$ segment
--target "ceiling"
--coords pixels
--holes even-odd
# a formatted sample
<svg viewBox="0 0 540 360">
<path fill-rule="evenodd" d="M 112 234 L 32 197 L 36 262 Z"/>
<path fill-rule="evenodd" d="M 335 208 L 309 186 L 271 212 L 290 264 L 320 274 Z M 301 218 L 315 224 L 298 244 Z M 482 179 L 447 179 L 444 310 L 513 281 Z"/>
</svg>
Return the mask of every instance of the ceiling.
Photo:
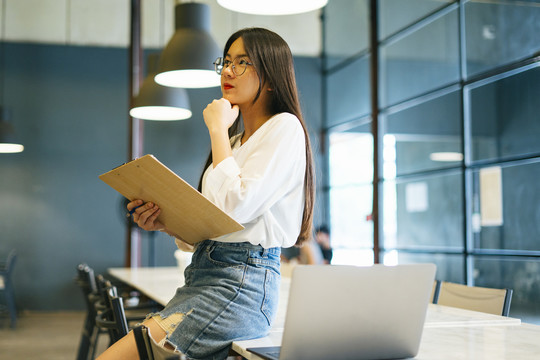
<svg viewBox="0 0 540 360">
<path fill-rule="evenodd" d="M 0 39 L 11 42 L 25 42 L 82 46 L 127 47 L 129 43 L 130 0 L 0 0 Z M 220 47 L 224 45 L 229 35 L 238 29 L 250 26 L 259 26 L 268 28 L 277 32 L 288 42 L 294 55 L 303 56 L 318 56 L 321 51 L 321 29 L 320 10 L 297 15 L 277 16 L 257 16 L 232 12 L 219 6 L 215 0 L 200 0 L 196 2 L 209 4 L 211 14 L 211 32 Z M 144 48 L 163 48 L 174 31 L 174 7 L 178 0 L 142 0 L 142 44 Z"/>
</svg>

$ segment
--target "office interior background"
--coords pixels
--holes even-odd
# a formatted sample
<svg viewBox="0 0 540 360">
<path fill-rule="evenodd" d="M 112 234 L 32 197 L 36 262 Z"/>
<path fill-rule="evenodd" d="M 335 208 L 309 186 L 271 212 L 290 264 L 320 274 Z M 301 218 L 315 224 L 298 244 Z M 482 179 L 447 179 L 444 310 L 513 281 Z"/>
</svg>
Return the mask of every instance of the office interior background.
<svg viewBox="0 0 540 360">
<path fill-rule="evenodd" d="M 250 16 L 230 12 L 207 0 L 212 12 L 212 34 L 221 47 L 234 30 L 247 26 L 269 27 L 282 35 L 292 47 L 303 109 L 314 144 L 318 181 L 316 224 L 330 225 L 335 264 L 352 264 L 432 262 L 438 265 L 437 279 L 472 285 L 514 289 L 510 315 L 540 324 L 540 141 L 540 1 L 510 1 L 378 0 L 375 18 L 371 18 L 369 0 L 331 0 L 322 12 L 276 17 Z M 83 299 L 73 280 L 78 263 L 86 262 L 98 272 L 124 265 L 127 226 L 122 197 L 98 179 L 98 175 L 126 161 L 128 145 L 129 67 L 128 51 L 129 1 L 35 0 L 1 0 L 0 105 L 11 111 L 11 122 L 26 150 L 18 154 L 0 154 L 0 255 L 16 247 L 19 257 L 14 276 L 18 310 L 47 311 L 84 309 Z M 220 96 L 220 88 L 188 89 L 193 117 L 177 122 L 144 122 L 144 153 L 152 153 L 194 186 L 197 182 L 210 145 L 201 112 L 209 101 Z M 146 54 L 159 52 L 173 32 L 173 0 L 143 1 L 143 44 Z M 142 244 L 142 265 L 175 266 L 173 240 L 162 234 L 144 233 Z M 373 187 L 377 187 L 378 228 L 374 232 Z"/>
</svg>

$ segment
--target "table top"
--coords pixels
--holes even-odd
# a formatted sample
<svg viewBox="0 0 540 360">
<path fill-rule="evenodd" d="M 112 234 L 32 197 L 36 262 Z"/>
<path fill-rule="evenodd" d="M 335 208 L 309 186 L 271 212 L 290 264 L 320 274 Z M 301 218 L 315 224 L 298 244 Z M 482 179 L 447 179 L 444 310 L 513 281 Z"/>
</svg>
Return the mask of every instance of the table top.
<svg viewBox="0 0 540 360">
<path fill-rule="evenodd" d="M 414 358 L 418 360 L 456 359 L 469 360 L 487 359 L 494 360 L 508 360 L 512 359 L 527 360 L 537 360 L 540 356 L 540 326 L 532 325 L 523 323 L 518 325 L 468 326 L 425 327 L 423 332 L 418 355 Z M 282 331 L 272 331 L 266 338 L 234 342 L 231 348 L 245 358 L 251 360 L 261 359 L 260 357 L 245 350 L 250 347 L 277 346 L 281 344 Z"/>
<path fill-rule="evenodd" d="M 108 272 L 115 277 L 140 291 L 147 296 L 165 307 L 168 302 L 175 294 L 177 288 L 184 285 L 184 278 L 183 274 L 179 268 L 175 267 L 152 267 L 130 268 L 109 268 Z"/>
<path fill-rule="evenodd" d="M 519 319 L 437 305 L 429 304 L 419 353 L 415 359 L 476 359 L 480 358 L 499 359 L 517 359 L 524 360 L 540 358 L 540 326 L 521 323 Z M 130 285 L 161 304 L 165 305 L 174 295 L 177 288 L 184 285 L 183 275 L 178 267 L 157 267 L 153 268 L 112 268 L 108 270 L 110 274 Z M 258 339 L 233 342 L 233 350 L 248 359 L 260 359 L 259 357 L 247 351 L 247 347 L 280 346 L 282 337 L 290 282 L 290 278 L 283 277 L 280 292 L 280 298 L 276 320 L 268 336 Z"/>
</svg>

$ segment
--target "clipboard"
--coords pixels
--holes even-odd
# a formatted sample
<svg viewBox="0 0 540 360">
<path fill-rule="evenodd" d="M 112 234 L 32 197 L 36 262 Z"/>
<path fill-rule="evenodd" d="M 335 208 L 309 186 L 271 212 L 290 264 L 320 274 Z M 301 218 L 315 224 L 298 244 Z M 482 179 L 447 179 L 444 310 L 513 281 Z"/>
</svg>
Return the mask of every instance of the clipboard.
<svg viewBox="0 0 540 360">
<path fill-rule="evenodd" d="M 198 191 L 153 156 L 148 154 L 118 167 L 99 176 L 100 179 L 131 201 L 137 199 L 156 204 L 160 207 L 161 213 L 158 218 L 165 226 L 169 230 L 191 244 L 241 230 L 245 228 L 220 209 Z"/>
</svg>

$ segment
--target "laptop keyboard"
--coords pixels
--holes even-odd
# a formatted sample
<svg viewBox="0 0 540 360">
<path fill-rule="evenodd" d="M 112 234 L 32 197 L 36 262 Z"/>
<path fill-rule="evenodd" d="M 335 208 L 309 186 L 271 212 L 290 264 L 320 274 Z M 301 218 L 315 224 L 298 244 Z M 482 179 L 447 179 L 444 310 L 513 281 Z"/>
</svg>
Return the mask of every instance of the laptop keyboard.
<svg viewBox="0 0 540 360">
<path fill-rule="evenodd" d="M 279 359 L 280 353 L 280 351 L 274 351 L 272 352 L 267 352 L 268 355 L 277 359 Z"/>
<path fill-rule="evenodd" d="M 279 359 L 281 347 L 279 346 L 274 346 L 272 347 L 265 347 L 251 348 L 247 348 L 247 350 L 259 355 L 260 356 L 266 359 Z"/>
</svg>

